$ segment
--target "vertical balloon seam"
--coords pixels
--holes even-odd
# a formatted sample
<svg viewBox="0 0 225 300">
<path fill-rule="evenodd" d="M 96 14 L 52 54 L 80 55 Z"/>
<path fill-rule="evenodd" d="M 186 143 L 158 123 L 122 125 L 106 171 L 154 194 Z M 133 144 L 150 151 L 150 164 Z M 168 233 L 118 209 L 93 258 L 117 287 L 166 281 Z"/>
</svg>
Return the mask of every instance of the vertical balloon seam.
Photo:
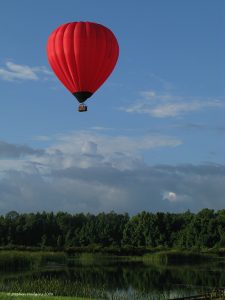
<svg viewBox="0 0 225 300">
<path fill-rule="evenodd" d="M 115 62 L 115 58 L 110 57 L 112 52 L 112 40 L 113 40 L 117 43 L 116 39 L 115 39 L 113 34 L 112 33 L 109 29 L 107 29 L 110 34 L 111 35 L 107 34 L 107 43 L 108 47 L 105 59 L 105 64 L 103 67 L 102 71 L 102 75 L 99 76 L 99 79 L 97 83 L 99 87 L 104 83 L 111 73 Z"/>
<path fill-rule="evenodd" d="M 85 47 L 86 47 L 85 51 L 85 55 L 86 73 L 86 84 L 87 88 L 86 90 L 87 92 L 91 92 L 90 89 L 90 84 L 91 78 L 90 74 L 91 66 L 90 60 L 91 62 L 91 53 L 93 50 L 91 42 L 91 39 L 89 39 L 88 30 L 88 22 L 86 22 L 84 23 L 85 31 L 85 39 L 86 43 Z M 90 46 L 92 50 L 91 52 L 90 50 Z"/>
<path fill-rule="evenodd" d="M 74 62 L 73 64 L 74 58 L 73 43 L 71 43 L 70 35 L 73 34 L 73 28 L 74 23 L 68 23 L 63 35 L 63 49 L 66 62 L 68 70 L 72 80 L 73 84 L 73 90 L 71 91 L 72 93 L 76 91 L 78 86 L 77 81 L 77 74 L 76 69 L 74 66 Z M 66 35 L 69 35 L 69 38 L 66 37 Z M 69 49 L 72 48 L 72 50 Z"/>
<path fill-rule="evenodd" d="M 75 42 L 74 44 L 75 37 L 75 33 L 78 23 L 76 22 L 74 22 L 73 33 L 73 38 L 71 44 L 72 42 L 72 49 L 73 49 L 72 53 L 74 65 L 75 71 L 76 69 L 77 83 L 77 87 L 78 87 L 76 91 L 76 92 L 79 91 L 80 91 L 80 80 L 78 74 L 76 59 L 75 50 L 76 52 Z"/>
<path fill-rule="evenodd" d="M 98 89 L 103 83 L 104 83 L 111 73 L 112 69 L 112 64 L 111 60 L 109 60 L 108 55 L 111 50 L 110 48 L 112 43 L 111 42 L 112 37 L 112 32 L 109 30 L 105 28 L 104 29 L 105 34 L 107 31 L 110 33 L 110 37 L 107 33 L 105 36 L 106 36 L 107 46 L 107 48 L 105 52 L 104 58 L 103 59 L 104 63 L 101 68 L 101 71 L 96 82 L 96 85 Z M 109 68 L 110 66 L 110 70 Z"/>
<path fill-rule="evenodd" d="M 107 36 L 107 52 L 106 50 L 104 61 L 106 62 L 103 66 L 102 71 L 99 77 L 97 82 L 96 83 L 99 87 L 103 84 L 111 73 L 111 61 L 109 59 L 109 55 L 111 48 L 110 50 L 111 44 L 111 37 L 110 35 L 110 39 L 108 35 Z M 110 70 L 107 69 L 110 67 Z"/>
<path fill-rule="evenodd" d="M 82 87 L 82 92 L 87 92 L 87 87 L 86 89 L 87 83 L 87 59 L 88 55 L 87 42 L 86 22 L 82 22 L 82 37 L 83 35 L 82 44 L 82 48 L 83 50 L 81 51 L 82 63 L 83 67 L 82 68 L 82 75 L 84 85 L 83 83 Z"/>
<path fill-rule="evenodd" d="M 111 74 L 113 70 L 115 67 L 116 63 L 118 59 L 118 44 L 114 36 L 112 34 L 110 41 L 111 51 L 113 54 L 112 48 L 113 46 L 112 39 L 115 40 L 117 47 L 116 46 L 117 50 L 116 56 L 115 53 L 112 58 L 108 57 L 108 64 L 105 65 L 104 68 L 105 69 L 103 73 L 105 76 L 105 78 L 102 74 L 102 77 L 99 78 L 99 82 L 98 83 L 100 87 L 107 79 Z"/>
<path fill-rule="evenodd" d="M 67 89 L 70 90 L 70 87 L 68 83 L 67 84 L 67 79 L 58 61 L 58 58 L 55 53 L 55 42 L 56 34 L 59 29 L 58 27 L 51 35 L 50 38 L 52 38 L 52 43 L 50 43 L 51 49 L 52 50 L 51 53 L 52 58 L 51 59 L 52 63 L 49 64 L 52 66 L 53 70 L 56 69 L 60 70 L 56 73 L 59 80 L 62 81 L 62 82 Z"/>
<path fill-rule="evenodd" d="M 57 54 L 56 47 L 56 38 L 57 34 L 60 30 L 61 27 L 60 27 L 56 29 L 54 33 L 53 40 L 53 47 L 54 61 L 60 71 L 57 77 L 58 77 L 60 81 L 61 80 L 60 77 L 64 77 L 65 79 L 65 83 L 63 82 L 66 87 L 67 85 L 70 92 L 71 88 L 70 82 L 69 82 L 64 70 L 62 67 L 61 63 L 60 65 L 60 60 Z"/>
<path fill-rule="evenodd" d="M 111 49 L 110 47 L 110 56 L 108 57 L 108 61 L 110 65 L 110 70 L 108 72 L 107 78 L 105 80 L 112 74 L 112 72 L 114 69 L 116 65 L 117 59 L 118 61 L 119 51 L 119 46 L 117 40 L 112 32 L 111 31 L 110 45 Z M 115 51 L 112 50 L 116 50 L 116 54 Z M 115 42 L 112 42 L 113 41 Z"/>
<path fill-rule="evenodd" d="M 104 60 L 105 54 L 106 56 L 107 44 L 107 36 L 105 31 L 104 28 L 100 27 L 101 29 L 101 36 L 104 36 L 104 38 L 101 37 L 101 42 L 103 43 L 99 44 L 101 43 L 97 41 L 97 45 L 101 44 L 100 45 L 102 48 L 104 44 L 104 51 L 101 52 L 101 56 L 99 56 L 100 60 L 99 58 L 99 65 L 96 71 L 95 76 L 95 81 L 94 88 L 95 92 L 98 88 L 98 87 L 96 83 L 97 82 L 100 75 L 98 74 L 101 74 L 102 68 L 103 67 L 105 62 Z M 96 38 L 99 39 L 99 38 L 100 37 Z M 101 51 L 97 52 L 100 53 L 100 52 Z M 96 32 L 98 32 L 97 30 Z"/>
<path fill-rule="evenodd" d="M 73 77 L 72 79 L 71 73 L 66 59 L 66 57 L 64 47 L 64 37 L 66 29 L 68 26 L 68 24 L 65 24 L 61 29 L 61 42 L 60 53 L 63 66 L 63 67 L 65 71 L 64 71 L 66 75 L 69 80 L 68 80 L 70 83 L 72 89 L 74 85 Z"/>
<path fill-rule="evenodd" d="M 89 69 L 91 69 L 90 82 L 90 87 L 89 85 L 90 92 L 94 93 L 95 91 L 94 87 L 95 71 L 96 62 L 95 55 L 97 51 L 97 31 L 92 29 L 91 26 L 92 25 L 94 24 L 90 22 L 88 22 L 90 27 L 90 32 L 91 31 L 93 35 L 94 47 L 91 49 L 93 49 L 91 63 L 90 61 L 92 68 Z"/>
<path fill-rule="evenodd" d="M 73 90 L 73 81 L 70 76 L 70 74 L 65 57 L 63 44 L 63 40 L 64 34 L 67 24 L 64 24 L 60 29 L 60 31 L 56 34 L 57 42 L 57 47 L 58 51 L 56 51 L 56 54 L 60 56 L 59 62 L 61 62 L 61 65 L 67 79 L 71 87 L 71 90 Z M 60 44 L 59 42 L 60 40 Z"/>
<path fill-rule="evenodd" d="M 75 27 L 74 30 L 74 38 L 73 42 L 74 48 L 74 60 L 76 63 L 77 77 L 79 84 L 79 91 L 78 89 L 79 93 L 82 89 L 81 78 L 80 74 L 80 70 L 79 59 L 77 59 L 77 58 L 79 54 L 78 47 L 78 42 L 77 44 L 76 40 L 80 34 L 80 22 L 78 22 Z"/>
</svg>

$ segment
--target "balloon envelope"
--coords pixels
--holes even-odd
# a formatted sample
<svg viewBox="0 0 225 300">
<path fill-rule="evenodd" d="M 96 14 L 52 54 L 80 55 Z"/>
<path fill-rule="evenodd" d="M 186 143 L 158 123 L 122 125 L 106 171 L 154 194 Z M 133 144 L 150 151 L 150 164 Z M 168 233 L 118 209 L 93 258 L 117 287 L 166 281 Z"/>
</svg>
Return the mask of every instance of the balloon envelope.
<svg viewBox="0 0 225 300">
<path fill-rule="evenodd" d="M 94 93 L 105 81 L 109 76 L 113 70 L 117 61 L 119 53 L 119 48 L 117 40 L 111 30 L 102 25 L 91 22 L 71 22 L 60 26 L 50 34 L 47 44 L 47 54 L 49 62 L 54 72 L 58 78 L 71 93 L 76 97 L 78 101 L 82 103 Z"/>
</svg>

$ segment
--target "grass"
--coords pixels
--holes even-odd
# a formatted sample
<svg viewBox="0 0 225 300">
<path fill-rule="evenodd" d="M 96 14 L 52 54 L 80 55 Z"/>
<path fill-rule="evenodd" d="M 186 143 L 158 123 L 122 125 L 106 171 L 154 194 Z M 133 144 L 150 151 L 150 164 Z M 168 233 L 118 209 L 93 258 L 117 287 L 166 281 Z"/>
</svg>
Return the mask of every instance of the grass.
<svg viewBox="0 0 225 300">
<path fill-rule="evenodd" d="M 24 295 L 5 293 L 0 293 L 0 300 L 87 300 L 91 299 L 95 300 L 92 298 L 88 298 L 74 297 L 53 296 L 47 295 Z M 98 299 L 94 299 L 96 300 Z"/>
<path fill-rule="evenodd" d="M 64 253 L 46 252 L 38 252 L 20 251 L 13 250 L 9 251 L 0 251 L 0 269 L 3 270 L 10 270 L 10 269 L 15 271 L 18 270 L 32 269 L 37 268 L 44 265 L 54 263 L 61 264 L 65 264 L 66 260 L 66 256 Z"/>
<path fill-rule="evenodd" d="M 168 250 L 167 251 L 163 251 L 149 254 L 145 254 L 143 257 L 143 262 L 146 263 L 167 264 L 173 264 L 186 263 L 193 264 L 207 261 L 211 260 L 216 257 L 214 256 L 216 255 L 208 254 L 198 253 L 190 251 L 169 250 Z"/>
<path fill-rule="evenodd" d="M 0 292 L 5 293 L 31 294 L 32 293 L 57 296 L 66 297 L 64 296 L 71 297 L 80 297 L 92 299 L 106 299 L 106 293 L 103 287 L 99 289 L 93 287 L 87 284 L 83 284 L 82 282 L 68 280 L 64 280 L 56 278 L 34 278 L 31 277 L 27 278 L 18 278 L 14 280 L 9 279 L 2 282 L 0 282 Z"/>
</svg>

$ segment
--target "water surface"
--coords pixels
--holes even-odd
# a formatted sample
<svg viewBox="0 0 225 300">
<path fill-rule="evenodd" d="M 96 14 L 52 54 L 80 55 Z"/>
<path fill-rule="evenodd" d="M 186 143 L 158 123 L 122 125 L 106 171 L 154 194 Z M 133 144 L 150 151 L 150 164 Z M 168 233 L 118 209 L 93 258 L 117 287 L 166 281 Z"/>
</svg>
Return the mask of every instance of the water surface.
<svg viewBox="0 0 225 300">
<path fill-rule="evenodd" d="M 69 265 L 57 265 L 53 262 L 39 269 L 13 272 L 5 270 L 0 275 L 0 290 L 12 292 L 30 292 L 51 293 L 56 295 L 81 296 L 95 297 L 109 299 L 169 299 L 202 293 L 215 287 L 225 287 L 225 264 L 222 260 L 203 264 L 180 265 L 158 265 L 140 261 L 129 261 L 121 259 L 109 258 L 98 256 L 88 256 L 83 258 L 73 259 Z"/>
</svg>

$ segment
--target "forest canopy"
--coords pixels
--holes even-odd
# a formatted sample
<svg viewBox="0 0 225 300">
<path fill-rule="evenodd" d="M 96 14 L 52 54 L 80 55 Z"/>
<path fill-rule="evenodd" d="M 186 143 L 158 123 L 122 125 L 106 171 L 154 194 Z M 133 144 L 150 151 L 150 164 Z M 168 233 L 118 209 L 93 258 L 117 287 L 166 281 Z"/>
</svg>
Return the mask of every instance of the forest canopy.
<svg viewBox="0 0 225 300">
<path fill-rule="evenodd" d="M 204 209 L 197 213 L 193 213 L 188 211 L 181 213 L 167 213 L 161 212 L 153 213 L 144 211 L 134 216 L 129 216 L 127 213 L 121 214 L 113 212 L 107 213 L 100 213 L 96 215 L 83 213 L 73 214 L 62 212 L 55 213 L 51 212 L 33 213 L 19 213 L 12 211 L 3 216 L 0 216 L 0 247 L 9 246 L 42 247 L 48 247 L 64 249 L 72 247 L 84 247 L 96 245 L 100 247 L 157 247 L 162 246 L 171 248 L 178 247 L 187 249 L 200 248 L 225 247 L 225 210 L 216 211 L 209 209 Z"/>
</svg>

